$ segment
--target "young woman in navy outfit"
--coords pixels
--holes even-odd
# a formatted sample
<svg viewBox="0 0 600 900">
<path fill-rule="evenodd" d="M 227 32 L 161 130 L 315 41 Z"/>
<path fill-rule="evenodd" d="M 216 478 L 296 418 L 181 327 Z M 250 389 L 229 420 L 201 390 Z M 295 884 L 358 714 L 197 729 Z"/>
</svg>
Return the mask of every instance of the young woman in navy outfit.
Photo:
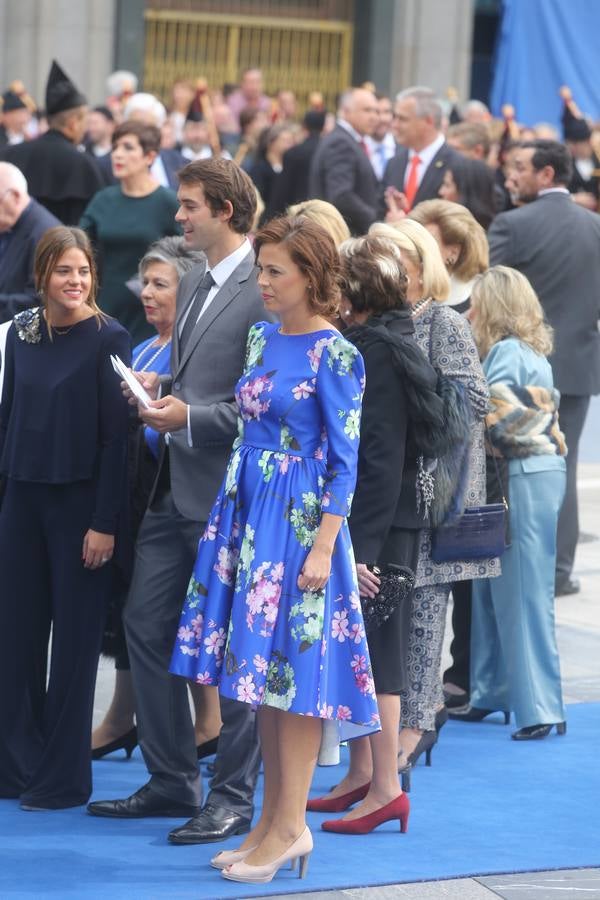
<svg viewBox="0 0 600 900">
<path fill-rule="evenodd" d="M 48 230 L 38 245 L 35 262 L 36 287 L 43 305 L 16 315 L 7 337 L 4 383 L 0 408 L 0 473 L 6 486 L 0 514 L 0 571 L 3 577 L 0 610 L 0 798 L 19 798 L 23 810 L 64 808 L 86 803 L 91 792 L 90 732 L 97 664 L 114 557 L 120 549 L 118 534 L 122 525 L 121 506 L 126 493 L 127 408 L 109 358 L 115 353 L 130 365 L 130 339 L 125 329 L 99 311 L 95 299 L 97 285 L 91 246 L 83 231 L 62 226 Z M 48 642 L 52 627 L 52 652 L 47 686 Z"/>
</svg>

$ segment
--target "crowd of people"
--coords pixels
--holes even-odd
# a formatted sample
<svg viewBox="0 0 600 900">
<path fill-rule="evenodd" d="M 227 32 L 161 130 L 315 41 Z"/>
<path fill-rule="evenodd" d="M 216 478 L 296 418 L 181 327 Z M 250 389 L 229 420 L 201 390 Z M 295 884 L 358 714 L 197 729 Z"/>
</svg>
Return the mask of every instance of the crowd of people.
<svg viewBox="0 0 600 900">
<path fill-rule="evenodd" d="M 43 113 L 19 82 L 4 93 L 0 129 L 0 574 L 0 680 L 11 688 L 0 694 L 0 796 L 30 811 L 86 805 L 91 816 L 123 819 L 162 816 L 187 819 L 167 835 L 172 844 L 209 843 L 243 835 L 237 849 L 218 852 L 210 862 L 227 880 L 267 883 L 287 861 L 304 877 L 313 842 L 305 811 L 344 815 L 321 821 L 324 831 L 365 835 L 387 820 L 409 826 L 411 774 L 423 753 L 428 764 L 447 718 L 469 723 L 499 712 L 515 719 L 514 741 L 531 741 L 567 731 L 554 623 L 554 597 L 580 590 L 573 569 L 578 536 L 577 451 L 592 394 L 600 393 L 600 242 L 598 133 L 563 90 L 565 142 L 546 125 L 518 126 L 511 110 L 498 122 L 478 100 L 452 109 L 426 87 L 410 87 L 390 99 L 366 85 L 343 92 L 334 115 L 316 92 L 302 118 L 290 89 L 268 98 L 258 69 L 243 72 L 240 85 L 211 91 L 205 82 L 176 81 L 169 110 L 125 71 L 110 76 L 105 103 L 93 109 L 56 61 L 49 76 Z M 92 760 L 139 745 L 150 779 L 129 797 L 92 801 Z M 309 797 L 314 768 L 348 740 L 349 770 L 327 796 Z M 100 652 L 115 658 L 115 690 L 106 718 L 91 732 L 96 673 Z M 453 598 L 452 666 L 441 673 L 442 650 L 449 597 Z M 262 760 L 265 799 L 254 822 L 254 794 Z M 207 797 L 197 760 L 215 755 Z M 115 373 L 114 356 L 130 369 L 130 384 Z"/>
</svg>

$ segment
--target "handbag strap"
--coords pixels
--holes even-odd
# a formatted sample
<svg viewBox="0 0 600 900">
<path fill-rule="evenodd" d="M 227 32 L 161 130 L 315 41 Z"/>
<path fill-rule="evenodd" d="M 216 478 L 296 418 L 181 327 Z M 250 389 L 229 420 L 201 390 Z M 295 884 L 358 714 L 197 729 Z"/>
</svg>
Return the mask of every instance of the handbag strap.
<svg viewBox="0 0 600 900">
<path fill-rule="evenodd" d="M 491 440 L 491 434 L 486 421 L 485 424 L 485 432 L 489 446 L 492 452 L 491 454 L 497 479 L 502 492 L 502 501 L 507 512 L 509 508 L 506 496 L 506 491 L 500 473 L 497 458 L 493 450 L 493 444 Z"/>
</svg>

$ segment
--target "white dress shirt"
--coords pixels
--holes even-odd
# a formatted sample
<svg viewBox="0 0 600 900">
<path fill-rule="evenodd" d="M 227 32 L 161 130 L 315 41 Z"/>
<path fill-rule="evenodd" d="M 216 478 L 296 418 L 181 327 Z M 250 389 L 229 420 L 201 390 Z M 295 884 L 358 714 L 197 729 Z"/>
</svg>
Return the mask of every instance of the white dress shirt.
<svg viewBox="0 0 600 900">
<path fill-rule="evenodd" d="M 414 156 L 418 156 L 420 160 L 417 170 L 417 185 L 420 186 L 426 171 L 431 164 L 434 158 L 446 141 L 442 133 L 429 145 L 418 152 L 409 148 L 408 162 L 405 173 L 404 182 L 404 187 L 406 187 L 410 172 L 412 160 Z"/>
<path fill-rule="evenodd" d="M 378 141 L 370 136 L 364 137 L 369 151 L 370 160 L 376 176 L 380 182 L 383 178 L 386 166 L 390 159 L 395 156 L 397 148 L 395 140 L 391 132 L 387 132 L 382 141 Z"/>
</svg>

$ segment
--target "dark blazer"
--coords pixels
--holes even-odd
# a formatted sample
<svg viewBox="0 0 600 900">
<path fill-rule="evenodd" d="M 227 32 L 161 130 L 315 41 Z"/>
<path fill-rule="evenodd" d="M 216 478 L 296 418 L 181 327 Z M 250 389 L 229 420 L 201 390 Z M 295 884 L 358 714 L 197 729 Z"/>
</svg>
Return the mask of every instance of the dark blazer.
<svg viewBox="0 0 600 900">
<path fill-rule="evenodd" d="M 426 170 L 419 186 L 414 202 L 413 207 L 425 200 L 436 199 L 443 180 L 445 172 L 455 158 L 460 160 L 460 154 L 444 142 Z M 404 180 L 409 157 L 409 149 L 400 145 L 395 156 L 388 162 L 382 182 L 383 190 L 389 186 L 392 186 L 404 192 Z M 380 214 L 383 216 L 387 210 L 385 203 L 383 192 L 381 192 L 380 197 Z"/>
<path fill-rule="evenodd" d="M 394 367 L 390 347 L 383 340 L 368 344 L 367 348 L 362 347 L 359 338 L 353 339 L 364 357 L 366 384 L 362 408 L 357 480 L 349 523 L 356 561 L 372 564 L 378 561 L 392 526 L 405 525 L 403 514 L 410 513 L 409 508 L 401 509 L 401 493 L 404 480 L 409 416 L 404 380 Z M 412 319 L 400 319 L 390 325 L 390 331 L 406 335 L 415 333 Z M 416 487 L 412 481 L 412 508 L 416 507 Z"/>
<path fill-rule="evenodd" d="M 291 148 L 284 154 L 282 171 L 274 182 L 271 194 L 270 205 L 271 215 L 279 214 L 284 212 L 288 206 L 302 202 L 309 199 L 309 180 L 311 164 L 320 140 L 319 135 L 310 135 L 301 143 Z"/>
<path fill-rule="evenodd" d="M 3 159 L 17 166 L 27 178 L 30 195 L 45 207 L 65 225 L 77 226 L 83 212 L 92 196 L 105 185 L 103 177 L 95 161 L 86 152 L 81 152 L 59 131 L 50 129 L 39 138 L 6 148 Z"/>
<path fill-rule="evenodd" d="M 600 216 L 583 208 L 572 201 L 568 193 L 547 193 L 525 206 L 499 214 L 493 221 L 488 234 L 490 246 L 490 266 L 501 264 L 518 269 L 528 278 L 537 293 L 549 323 L 555 329 L 555 350 L 550 358 L 556 387 L 563 394 L 585 396 L 600 393 L 600 335 L 597 328 L 600 311 Z"/>
<path fill-rule="evenodd" d="M 61 224 L 58 219 L 36 201 L 32 199 L 12 229 L 12 236 L 6 251 L 0 258 L 0 322 L 5 322 L 13 318 L 18 312 L 35 304 L 36 298 L 33 269 L 35 251 L 38 241 L 47 229 Z"/>
<path fill-rule="evenodd" d="M 309 197 L 326 200 L 336 207 L 344 218 L 351 232 L 357 235 L 366 233 L 371 224 L 377 219 L 378 182 L 369 159 L 352 135 L 338 124 L 333 131 L 321 139 L 312 160 L 309 182 Z"/>
<path fill-rule="evenodd" d="M 198 266 L 182 278 L 177 293 L 177 315 L 172 344 L 171 376 L 163 376 L 163 394 L 170 392 L 189 405 L 192 447 L 188 443 L 187 428 L 174 432 L 169 442 L 170 481 L 173 500 L 179 512 L 188 519 L 199 522 L 207 520 L 224 473 L 236 433 L 238 412 L 233 390 L 242 373 L 248 332 L 253 323 L 270 318 L 264 307 L 257 283 L 253 251 L 249 252 L 220 289 L 190 335 L 182 356 L 179 351 L 179 323 L 204 275 L 204 266 Z"/>
<path fill-rule="evenodd" d="M 598 200 L 600 197 L 600 161 L 596 153 L 592 153 L 592 162 L 594 166 L 594 172 L 589 179 L 584 179 L 577 168 L 573 158 L 573 175 L 568 187 L 570 193 L 584 192 L 588 192 L 594 195 Z"/>
</svg>

